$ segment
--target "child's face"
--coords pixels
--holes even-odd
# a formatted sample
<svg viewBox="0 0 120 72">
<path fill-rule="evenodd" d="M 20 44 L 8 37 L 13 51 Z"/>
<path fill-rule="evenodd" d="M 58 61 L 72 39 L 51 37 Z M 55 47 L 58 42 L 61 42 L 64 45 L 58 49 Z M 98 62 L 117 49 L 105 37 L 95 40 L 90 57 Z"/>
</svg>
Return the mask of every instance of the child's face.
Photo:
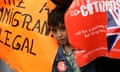
<svg viewBox="0 0 120 72">
<path fill-rule="evenodd" d="M 53 36 L 56 38 L 59 43 L 64 45 L 68 44 L 68 40 L 67 35 L 64 24 L 59 24 L 59 25 L 53 28 L 51 28 L 52 32 L 53 32 Z"/>
</svg>

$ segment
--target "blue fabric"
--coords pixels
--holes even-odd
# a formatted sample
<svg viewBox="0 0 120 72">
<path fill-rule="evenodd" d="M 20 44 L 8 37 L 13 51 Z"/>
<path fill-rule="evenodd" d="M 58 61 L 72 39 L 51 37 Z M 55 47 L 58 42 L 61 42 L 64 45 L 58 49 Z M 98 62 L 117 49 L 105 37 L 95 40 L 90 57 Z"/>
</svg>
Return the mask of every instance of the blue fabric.
<svg viewBox="0 0 120 72">
<path fill-rule="evenodd" d="M 70 65 L 65 56 L 63 52 L 63 48 L 62 50 L 63 46 L 61 45 L 60 45 L 57 53 L 54 61 L 52 72 L 58 72 L 57 65 L 59 61 L 64 61 L 65 65 L 66 63 L 67 68 L 66 72 L 73 72 L 73 71 Z M 97 72 L 96 69 L 96 61 L 95 61 L 93 62 L 92 62 L 89 64 L 79 69 L 83 72 Z"/>
<path fill-rule="evenodd" d="M 52 72 L 58 72 L 57 65 L 59 61 L 64 61 L 65 65 L 66 63 L 67 68 L 66 72 L 73 72 L 71 67 L 64 54 L 62 49 L 63 47 L 64 46 L 60 45 L 57 53 L 56 56 L 53 66 L 53 68 Z"/>
</svg>

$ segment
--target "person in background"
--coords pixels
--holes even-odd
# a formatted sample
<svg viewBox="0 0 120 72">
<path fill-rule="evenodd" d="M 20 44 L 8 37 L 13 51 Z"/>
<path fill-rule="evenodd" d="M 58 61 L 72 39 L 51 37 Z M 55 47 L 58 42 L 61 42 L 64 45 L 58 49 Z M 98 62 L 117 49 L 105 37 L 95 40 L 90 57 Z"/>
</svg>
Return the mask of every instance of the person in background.
<svg viewBox="0 0 120 72">
<path fill-rule="evenodd" d="M 12 69 L 11 69 L 9 65 L 2 60 L 0 58 L 0 72 L 16 72 Z"/>
</svg>

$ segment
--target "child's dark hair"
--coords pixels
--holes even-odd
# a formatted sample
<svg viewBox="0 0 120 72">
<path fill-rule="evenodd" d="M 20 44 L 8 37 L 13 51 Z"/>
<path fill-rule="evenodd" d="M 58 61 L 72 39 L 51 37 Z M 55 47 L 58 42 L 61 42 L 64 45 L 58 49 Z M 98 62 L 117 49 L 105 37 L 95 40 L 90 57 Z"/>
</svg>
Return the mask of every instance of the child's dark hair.
<svg viewBox="0 0 120 72">
<path fill-rule="evenodd" d="M 57 7 L 61 8 L 65 8 L 67 10 L 70 5 L 71 4 L 73 0 L 51 0 Z"/>
<path fill-rule="evenodd" d="M 60 24 L 64 24 L 64 18 L 65 10 L 64 10 L 61 8 L 56 8 L 50 12 L 48 16 L 48 25 L 51 27 L 55 27 L 59 25 Z"/>
</svg>

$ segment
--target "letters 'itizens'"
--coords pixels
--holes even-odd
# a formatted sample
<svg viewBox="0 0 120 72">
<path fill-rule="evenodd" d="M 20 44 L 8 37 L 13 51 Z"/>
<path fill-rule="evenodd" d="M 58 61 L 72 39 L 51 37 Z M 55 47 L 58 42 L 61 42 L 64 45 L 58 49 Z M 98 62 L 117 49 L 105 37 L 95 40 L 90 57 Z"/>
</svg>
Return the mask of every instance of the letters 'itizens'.
<svg viewBox="0 0 120 72">
<path fill-rule="evenodd" d="M 118 41 L 119 39 L 120 41 L 120 10 L 116 9 L 111 10 L 107 11 L 108 22 L 107 27 L 107 32 L 108 30 L 107 35 L 108 49 L 109 52 L 112 51 L 112 50 L 115 46 Z"/>
</svg>

